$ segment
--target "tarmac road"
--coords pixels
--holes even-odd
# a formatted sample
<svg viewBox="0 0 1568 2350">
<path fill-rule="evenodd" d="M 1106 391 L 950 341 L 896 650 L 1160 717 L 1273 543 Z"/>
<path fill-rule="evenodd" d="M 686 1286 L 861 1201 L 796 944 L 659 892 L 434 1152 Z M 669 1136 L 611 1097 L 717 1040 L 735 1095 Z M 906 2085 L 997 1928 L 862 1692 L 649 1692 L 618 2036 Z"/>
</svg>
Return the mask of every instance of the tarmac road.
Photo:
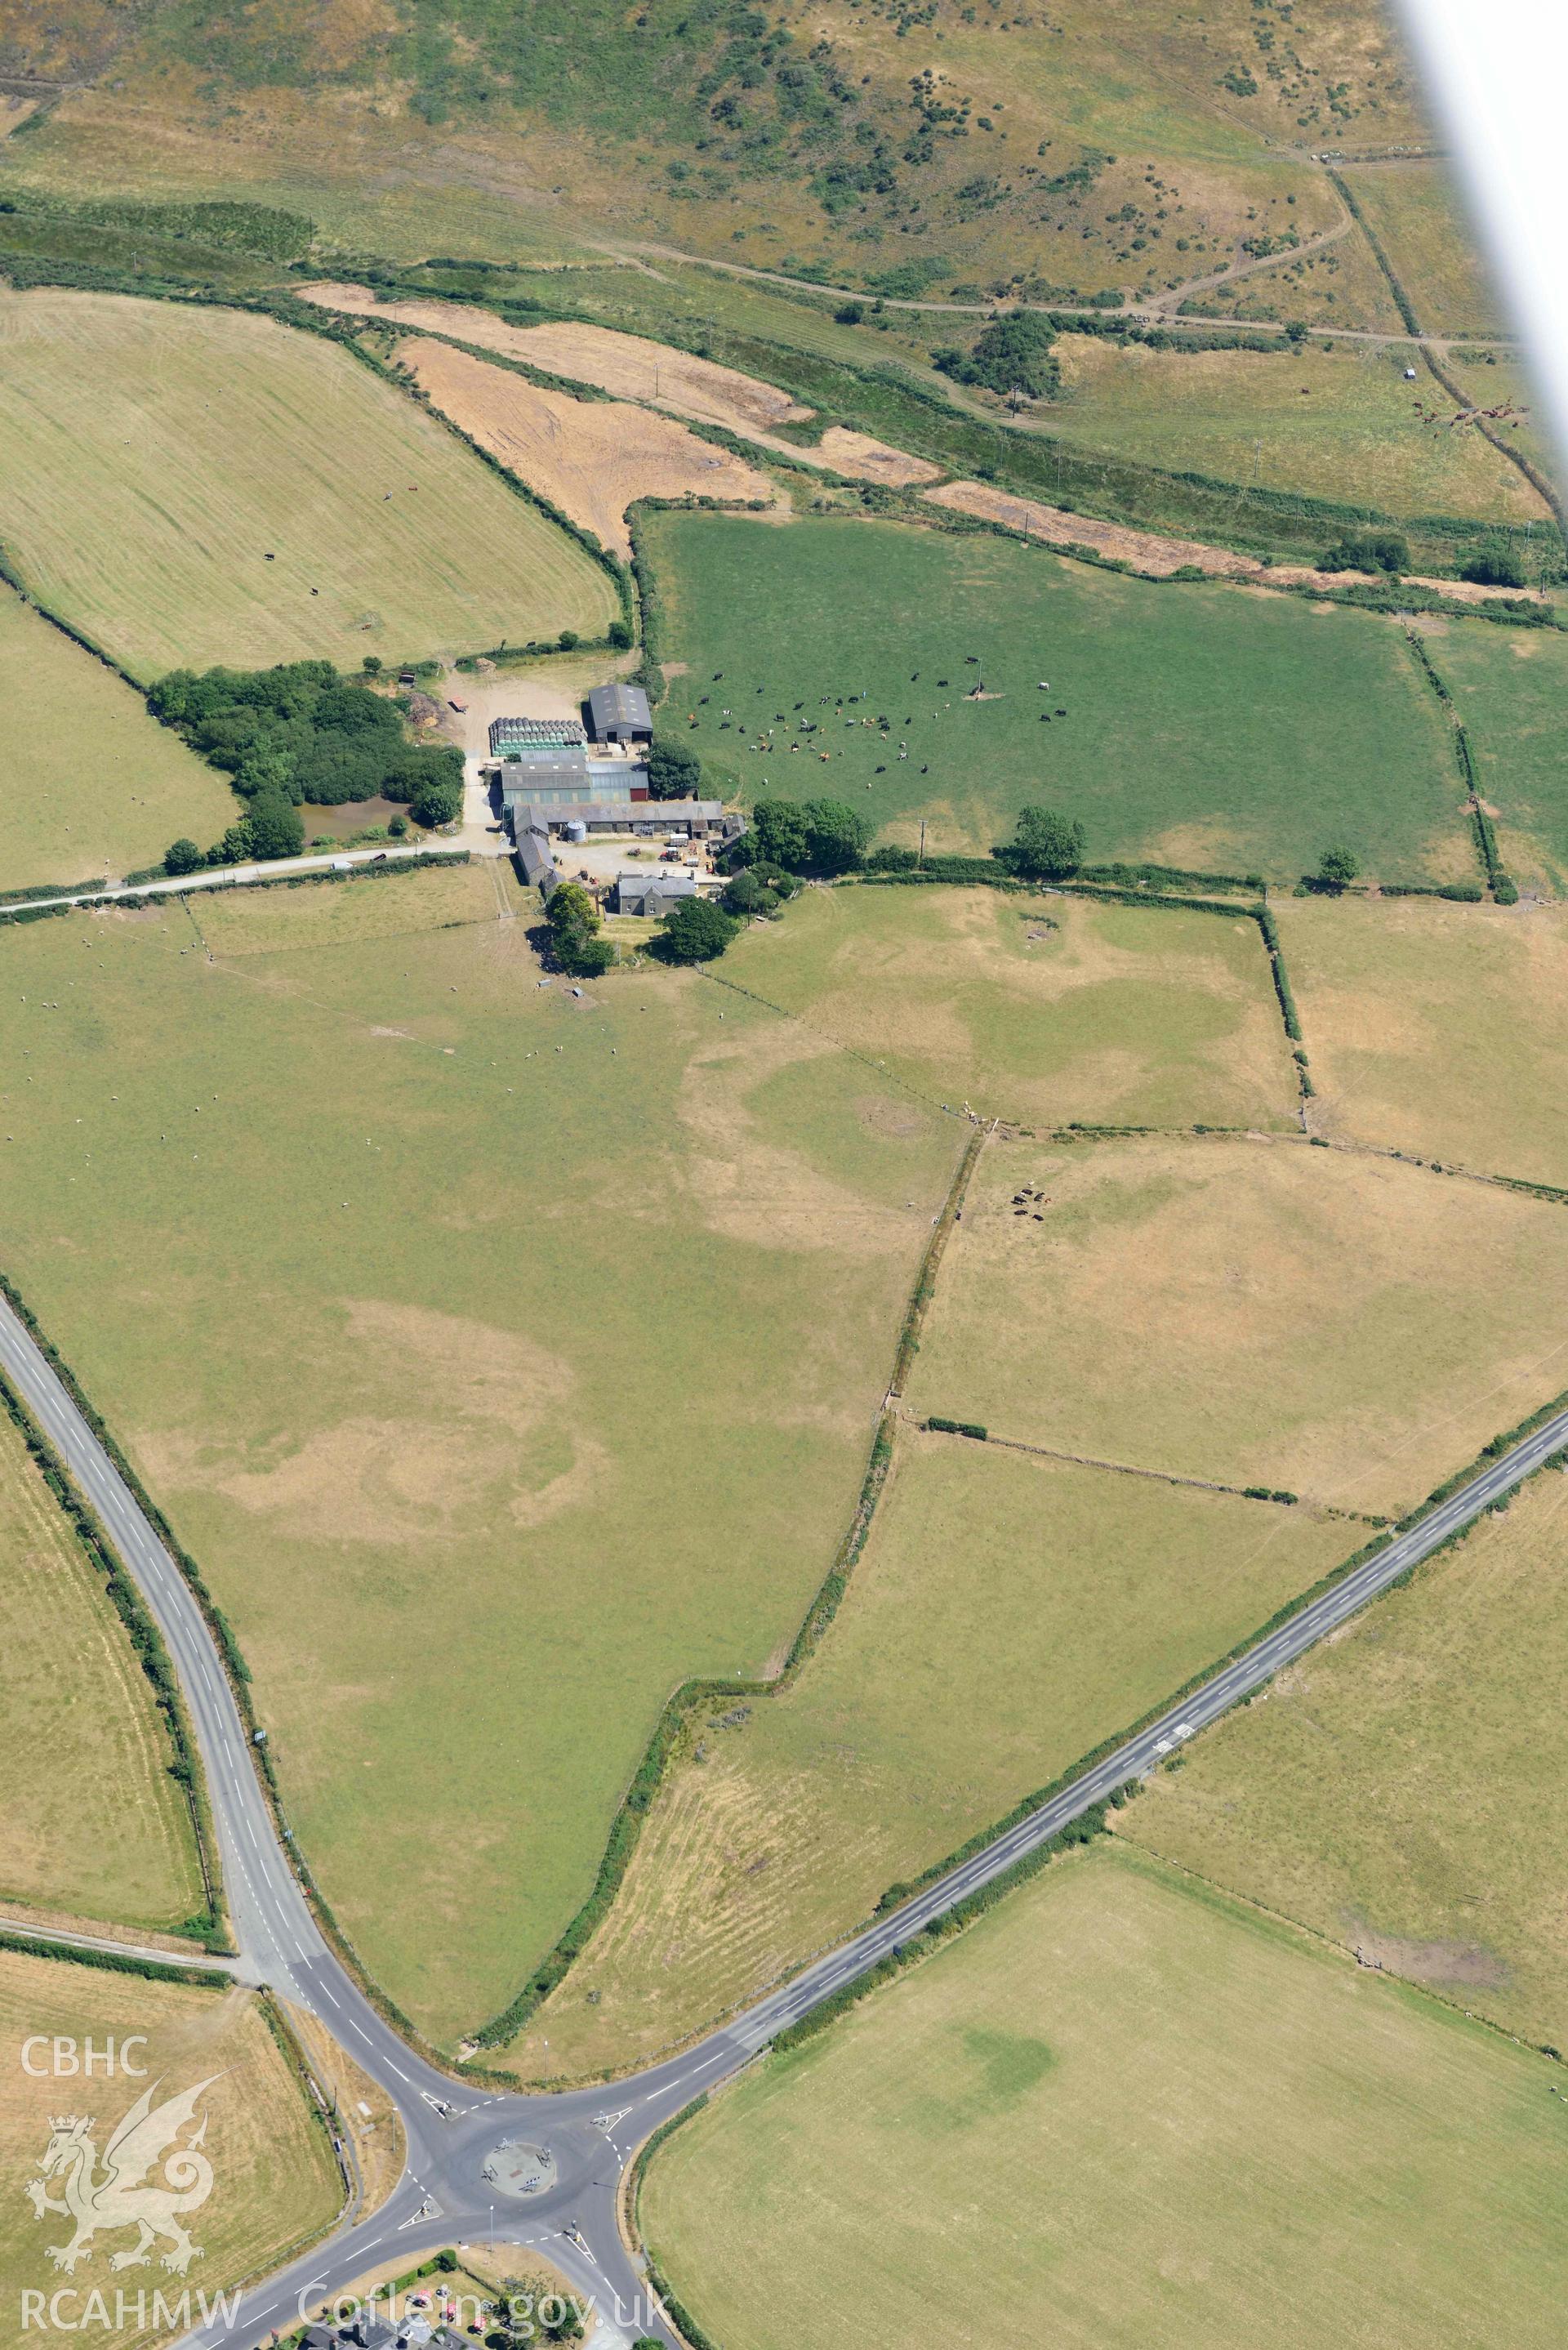
<svg viewBox="0 0 1568 2350">
<path fill-rule="evenodd" d="M 598 2310 L 605 2350 L 646 2335 L 676 2344 L 618 2225 L 620 2183 L 636 2149 L 662 2121 L 751 2060 L 774 2035 L 1071 1822 L 1100 1796 L 1156 1767 L 1165 1755 L 1262 1685 L 1568 1444 L 1567 1409 L 1494 1461 L 1412 1529 L 978 1854 L 687 2051 L 633 2077 L 590 2090 L 496 2095 L 449 2075 L 417 2054 L 370 2002 L 318 1929 L 264 1796 L 237 1707 L 205 1621 L 188 1586 L 78 1408 L 17 1315 L 0 1298 L 0 1365 L 71 1473 L 146 1598 L 178 1669 L 205 1767 L 242 1980 L 265 1984 L 315 2013 L 398 2106 L 407 2136 L 408 2167 L 393 2195 L 371 2216 L 347 2227 L 244 2297 L 236 2324 L 215 2324 L 188 2337 L 189 2350 L 229 2350 L 292 2328 L 357 2277 L 407 2270 L 430 2251 L 452 2243 L 535 2246 Z M 514 2196 L 486 2175 L 497 2148 L 514 2140 L 550 2158 L 536 2191 Z"/>
</svg>

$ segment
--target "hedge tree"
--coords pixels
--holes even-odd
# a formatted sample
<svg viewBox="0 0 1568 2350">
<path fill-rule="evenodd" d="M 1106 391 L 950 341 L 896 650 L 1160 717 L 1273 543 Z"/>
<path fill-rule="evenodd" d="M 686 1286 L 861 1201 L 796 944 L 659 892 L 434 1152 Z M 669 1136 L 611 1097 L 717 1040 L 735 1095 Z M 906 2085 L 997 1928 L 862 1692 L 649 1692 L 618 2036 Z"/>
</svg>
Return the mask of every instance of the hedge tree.
<svg viewBox="0 0 1568 2350">
<path fill-rule="evenodd" d="M 834 798 L 817 798 L 800 803 L 774 799 L 758 800 L 753 809 L 747 862 L 767 861 L 791 871 L 830 875 L 855 869 L 862 861 L 868 833 L 865 822 L 848 804 Z"/>
<path fill-rule="evenodd" d="M 742 926 L 712 901 L 695 896 L 680 900 L 664 918 L 659 948 L 664 959 L 680 963 L 697 963 L 711 961 L 722 954 Z"/>
<path fill-rule="evenodd" d="M 1063 879 L 1077 871 L 1084 862 L 1085 837 L 1083 823 L 1054 809 L 1026 806 L 1019 812 L 1014 841 L 1003 854 L 1002 859 L 1022 877 L 1039 879 Z"/>
<path fill-rule="evenodd" d="M 699 796 L 701 779 L 701 763 L 699 754 L 687 744 L 676 739 L 656 734 L 649 745 L 647 758 L 649 796 L 658 800 Z"/>
</svg>

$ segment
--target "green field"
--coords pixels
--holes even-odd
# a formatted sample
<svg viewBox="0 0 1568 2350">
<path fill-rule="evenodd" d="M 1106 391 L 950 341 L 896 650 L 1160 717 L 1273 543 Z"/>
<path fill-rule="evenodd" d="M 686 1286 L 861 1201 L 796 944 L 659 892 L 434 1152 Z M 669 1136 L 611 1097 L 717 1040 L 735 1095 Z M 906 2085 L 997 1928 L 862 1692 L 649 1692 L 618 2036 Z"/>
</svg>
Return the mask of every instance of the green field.
<svg viewBox="0 0 1568 2350">
<path fill-rule="evenodd" d="M 1568 909 L 1466 907 L 1417 900 L 1374 902 L 1320 898 L 1280 902 L 1275 914 L 1310 1051 L 1315 1094 L 1310 1115 L 1314 1130 L 1568 1189 Z"/>
<path fill-rule="evenodd" d="M 1502 300 L 1481 260 L 1477 242 L 1448 169 L 1440 160 L 1414 160 L 1350 166 L 1343 173 L 1427 333 L 1483 335 L 1509 331 Z"/>
<path fill-rule="evenodd" d="M 999 894 L 989 889 L 898 886 L 808 891 L 780 922 L 753 925 L 726 957 L 724 975 L 805 1019 L 815 1031 L 871 1056 L 916 1091 L 986 1114 L 1053 1125 L 1072 1121 L 1246 1124 L 1282 1128 L 1291 1123 L 1296 1089 L 1260 934 L 1250 918 Z"/>
<path fill-rule="evenodd" d="M 794 1024 L 690 973 L 627 973 L 575 997 L 561 981 L 544 988 L 521 921 L 499 921 L 490 872 L 479 866 L 47 922 L 1 938 L 0 1052 L 14 1070 L 0 1255 L 206 1573 L 246 1652 L 292 1822 L 335 1913 L 372 1971 L 423 2029 L 447 2041 L 504 2006 L 587 1894 L 627 1778 L 671 1688 L 688 1672 L 757 1672 L 794 1630 L 852 1513 L 907 1295 L 966 1130 Z M 420 1805 L 404 1802 L 410 1738 L 419 1749 Z M 404 1898 L 409 1884 L 444 1886 L 438 1911 Z"/>
<path fill-rule="evenodd" d="M 1152 464 L 1354 504 L 1364 499 L 1391 515 L 1454 515 L 1517 522 L 1548 514 L 1537 491 L 1478 432 L 1422 422 L 1436 390 L 1429 378 L 1407 383 L 1408 344 L 1310 346 L 1300 351 L 1172 352 L 1070 335 L 1058 343 L 1064 380 L 1059 397 L 1039 411 L 1043 422 L 1074 441 Z M 1498 397 L 1489 370 L 1475 397 Z"/>
<path fill-rule="evenodd" d="M 1568 1558 L 1568 1480 L 1552 1469 L 1416 1580 L 1357 1618 L 1344 1637 L 1303 1660 L 1195 1748 L 1179 1774 L 1163 1774 L 1127 1819 L 1131 1839 L 1298 1920 L 1534 2043 L 1568 2048 L 1568 1944 L 1563 1930 L 1562 1888 L 1568 1859 L 1558 1790 L 1568 1759 L 1560 1695 L 1568 1664 L 1564 1572 Z"/>
<path fill-rule="evenodd" d="M 53 2324 L 119 2350 L 134 2350 L 182 2334 L 187 2325 L 160 2321 L 154 2294 L 173 2304 L 191 2288 L 190 2326 L 200 2324 L 199 2300 L 267 2272 L 327 2230 L 346 2199 L 334 2155 L 291 2057 L 280 2046 L 254 1992 L 213 1991 L 124 1976 L 65 1961 L 2 1950 L 0 1956 L 0 2158 L 14 2189 L 0 2201 L 0 2287 L 19 2333 L 48 2331 L 50 2296 L 63 2293 Z M 124 2224 L 100 2233 L 75 2275 L 61 2274 L 46 2255 L 71 2239 L 72 2220 L 55 2210 L 36 2218 L 22 2191 L 51 2143 L 52 2117 L 63 2108 L 91 2116 L 99 2165 L 113 2130 L 143 2089 L 161 2085 L 160 2102 L 210 2082 L 179 2143 L 198 2143 L 213 2174 L 210 2195 L 183 2220 L 200 2256 L 182 2278 L 158 2265 L 170 2245 L 161 2240 L 147 2264 L 113 2277 L 108 2262 L 137 2243 Z M 106 2041 L 145 2034 L 147 2045 L 131 2054 L 149 2078 L 61 2078 L 24 2069 L 22 2043 L 38 2033 L 93 2042 L 101 2054 Z M 41 2294 L 31 2319 L 24 2314 L 23 2292 Z M 103 2319 L 92 2315 L 94 2288 L 102 2295 Z M 124 2294 L 124 2322 L 118 2324 L 117 2289 Z M 143 2323 L 137 2323 L 138 2293 L 143 2293 Z M 47 2191 L 59 2198 L 58 2177 Z"/>
<path fill-rule="evenodd" d="M 1100 1848 L 1051 1871 L 799 2054 L 753 2068 L 656 2153 L 640 2196 L 646 2235 L 680 2299 L 726 2350 L 785 2350 L 847 2339 L 938 2340 L 961 2350 L 1026 2340 L 1053 2349 L 1284 2350 L 1333 2342 L 1352 2350 L 1427 2350 L 1438 2343 L 1511 2350 L 1558 2342 L 1568 2273 L 1561 2220 L 1567 2116 L 1547 2063 L 1279 1925 L 1119 1850 Z"/>
<path fill-rule="evenodd" d="M 618 609 L 610 578 L 579 546 L 488 472 L 450 432 L 338 348 L 257 315 L 53 290 L 0 296 L 6 365 L 0 390 L 0 537 L 30 591 L 141 679 L 180 665 L 256 666 L 313 655 L 357 668 L 367 652 L 393 660 L 550 636 L 566 625 L 599 636 Z"/>
<path fill-rule="evenodd" d="M 88 1559 L 47 1486 L 9 1413 L 0 1410 L 0 1647 L 6 1659 L 7 1698 L 0 1715 L 0 1903 L 169 1932 L 204 1907 L 204 1891 L 186 1796 L 170 1773 L 174 1750 L 123 1626 L 106 1595 L 103 1574 Z"/>
<path fill-rule="evenodd" d="M 717 515 L 658 515 L 645 533 L 669 609 L 664 654 L 689 663 L 665 703 L 669 723 L 701 754 L 714 788 L 802 798 L 825 791 L 847 798 L 882 836 L 913 843 L 926 817 L 929 847 L 981 853 L 1010 834 L 1019 806 L 1044 801 L 1082 817 L 1092 859 L 1146 857 L 1180 865 L 1294 879 L 1341 836 L 1383 877 L 1469 876 L 1475 865 L 1440 716 L 1390 622 L 1361 613 L 1215 586 L 1155 584 L 1077 565 L 997 536 L 828 517 L 782 525 Z M 861 712 L 891 720 L 890 739 L 857 723 Z M 820 737 L 793 735 L 803 717 L 821 723 Z M 994 700 L 966 700 L 978 679 Z"/>
<path fill-rule="evenodd" d="M 150 717 L 137 695 L 8 590 L 0 588 L 0 691 L 6 715 L 6 754 L 0 799 L 0 898 L 10 888 L 114 876 L 154 862 L 174 837 L 189 834 L 203 843 L 220 834 L 236 813 L 235 800 L 224 779 Z"/>
<path fill-rule="evenodd" d="M 1528 632 L 1455 626 L 1428 642 L 1428 651 L 1453 694 L 1455 708 L 1469 730 L 1482 795 L 1497 816 L 1502 856 L 1521 884 L 1568 897 L 1568 733 L 1563 715 L 1568 705 L 1568 638 L 1553 631 Z"/>
<path fill-rule="evenodd" d="M 736 1722 L 700 1716 L 649 1819 L 617 1908 L 508 2056 L 529 2079 L 624 2067 L 706 2024 L 860 1922 L 888 1887 L 927 1869 L 1216 1659 L 1355 1547 L 1355 1532 L 1340 1521 L 905 1430 L 870 1540 L 837 1618 L 795 1682 Z"/>
<path fill-rule="evenodd" d="M 987 1423 L 992 1432 L 1070 1452 L 1299 1493 L 1344 1507 L 1398 1515 L 1563 1385 L 1568 1356 L 1559 1303 L 1568 1267 L 1568 1217 L 1556 1205 L 1377 1159 L 1293 1143 L 1211 1139 L 987 1146 L 948 1253 L 908 1390 L 911 1409 Z M 1046 1195 L 1041 1222 L 1014 1205 L 1024 1183 Z"/>
</svg>

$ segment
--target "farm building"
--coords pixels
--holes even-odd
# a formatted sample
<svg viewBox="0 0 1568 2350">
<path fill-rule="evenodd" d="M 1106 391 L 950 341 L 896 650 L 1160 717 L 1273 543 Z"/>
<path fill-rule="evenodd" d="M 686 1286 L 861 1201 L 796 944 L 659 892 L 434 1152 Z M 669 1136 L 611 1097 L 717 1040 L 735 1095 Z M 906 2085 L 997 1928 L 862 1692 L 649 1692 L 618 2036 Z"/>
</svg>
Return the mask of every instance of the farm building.
<svg viewBox="0 0 1568 2350">
<path fill-rule="evenodd" d="M 525 886 L 540 888 L 546 900 L 560 879 L 555 861 L 548 832 L 531 816 L 514 813 L 514 833 L 515 858 L 519 877 Z"/>
<path fill-rule="evenodd" d="M 742 829 L 742 820 L 716 801 L 682 800 L 638 802 L 584 799 L 542 802 L 519 798 L 507 801 L 514 841 L 519 825 L 556 836 L 580 823 L 586 833 L 623 832 L 644 837 L 678 836 L 683 838 L 733 837 Z"/>
<path fill-rule="evenodd" d="M 646 742 L 651 739 L 652 728 L 649 702 L 645 690 L 635 684 L 617 681 L 597 687 L 589 693 L 588 704 L 596 738 L 607 742 Z"/>
<path fill-rule="evenodd" d="M 622 914 L 662 916 L 679 900 L 697 895 L 697 877 L 690 872 L 656 871 L 621 871 L 617 879 L 617 910 Z"/>
<path fill-rule="evenodd" d="M 625 806 L 649 797 L 648 769 L 639 762 L 620 753 L 596 758 L 586 744 L 525 743 L 488 772 L 489 779 L 499 785 L 504 806 L 509 809 L 520 804 L 536 806 L 587 799 Z"/>
<path fill-rule="evenodd" d="M 586 731 L 580 720 L 562 718 L 503 717 L 492 721 L 488 734 L 490 751 L 493 757 L 507 757 L 524 745 L 561 745 L 582 744 L 586 740 Z"/>
</svg>

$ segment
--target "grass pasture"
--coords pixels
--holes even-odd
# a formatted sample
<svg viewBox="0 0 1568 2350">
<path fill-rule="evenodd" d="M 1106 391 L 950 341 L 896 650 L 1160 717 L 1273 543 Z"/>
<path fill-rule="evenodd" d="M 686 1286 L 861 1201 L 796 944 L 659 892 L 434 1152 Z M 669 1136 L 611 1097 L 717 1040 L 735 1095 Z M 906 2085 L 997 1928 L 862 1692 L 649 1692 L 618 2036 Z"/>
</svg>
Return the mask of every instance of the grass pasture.
<svg viewBox="0 0 1568 2350">
<path fill-rule="evenodd" d="M 1197 293 L 1181 305 L 1181 315 L 1340 328 L 1401 335 L 1406 330 L 1383 272 L 1360 226 L 1352 222 L 1342 234 L 1297 256 L 1283 252 L 1272 265 L 1233 276 Z"/>
<path fill-rule="evenodd" d="M 13 2189 L 0 2204 L 0 2289 L 22 2335 L 24 2291 L 66 2293 L 55 2324 L 80 2327 L 114 2350 L 131 2350 L 185 2333 L 187 2324 L 159 2322 L 154 2293 L 175 2304 L 187 2286 L 192 2294 L 190 2326 L 201 2323 L 197 2293 L 210 2295 L 271 2269 L 330 2225 L 345 2197 L 326 2132 L 308 2107 L 305 2087 L 252 1992 L 203 1991 L 0 1950 L 0 2160 Z M 161 2083 L 160 2101 L 211 2081 L 196 2112 L 208 2116 L 202 2148 L 214 2174 L 210 2198 L 184 2221 L 202 2255 L 181 2279 L 158 2265 L 168 2245 L 160 2242 L 147 2263 L 110 2276 L 107 2259 L 135 2243 L 123 2228 L 98 2236 L 88 2262 L 68 2277 L 49 2264 L 45 2248 L 69 2241 L 72 2222 L 57 2211 L 36 2218 L 22 2192 L 49 2143 L 54 2113 L 90 2114 L 99 2161 L 112 2130 L 143 2090 Z M 149 2078 L 35 2076 L 23 2067 L 23 2043 L 39 2033 L 96 2043 L 145 2034 L 147 2045 L 131 2055 Z M 104 2316 L 91 2314 L 94 2288 L 103 2295 Z M 144 2295 L 142 2323 L 137 2323 L 138 2293 Z"/>
<path fill-rule="evenodd" d="M 904 1430 L 869 1543 L 831 1630 L 788 1690 L 755 1702 L 744 1721 L 699 1720 L 649 1815 L 618 1903 L 583 1956 L 508 2055 L 528 2079 L 625 2066 L 702 2027 L 862 1920 L 888 1885 L 919 1875 L 1219 1656 L 1355 1546 L 1344 1522 Z"/>
<path fill-rule="evenodd" d="M 1069 1452 L 1301 1494 L 1322 1503 L 1397 1516 L 1563 1385 L 1568 1358 L 1559 1305 L 1568 1269 L 1568 1215 L 1550 1203 L 1388 1161 L 1294 1143 L 1216 1139 L 987 1146 L 950 1249 L 908 1391 L 911 1409 L 983 1422 L 995 1433 Z M 1048 1195 L 1041 1222 L 1012 1205 L 1024 1182 Z"/>
<path fill-rule="evenodd" d="M 175 837 L 189 834 L 204 846 L 234 820 L 238 806 L 224 778 L 153 720 L 130 688 L 7 589 L 0 588 L 0 691 L 6 715 L 6 754 L 0 790 L 0 899 L 12 888 L 117 875 L 154 862 Z"/>
<path fill-rule="evenodd" d="M 1066 336 L 1058 344 L 1064 380 L 1059 397 L 1041 411 L 1042 421 L 1075 442 L 1151 464 L 1350 503 L 1365 501 L 1391 515 L 1454 515 L 1511 522 L 1546 515 L 1547 508 L 1528 482 L 1477 432 L 1422 424 L 1417 410 L 1430 407 L 1431 380 L 1406 382 L 1408 345 L 1309 346 L 1299 351 L 1158 351 L 1095 338 Z M 1489 398 L 1490 369 L 1476 396 Z"/>
<path fill-rule="evenodd" d="M 1556 1794 L 1568 1758 L 1559 1693 L 1568 1664 L 1564 1575 L 1568 1555 L 1568 1479 L 1553 1469 L 1533 1481 L 1501 1516 L 1487 1516 L 1465 1542 L 1287 1672 L 1195 1747 L 1179 1774 L 1162 1774 L 1126 1820 L 1131 1840 L 1293 1918 L 1534 2043 L 1568 2047 L 1568 1939 L 1563 1931 L 1564 1834 Z"/>
<path fill-rule="evenodd" d="M 962 2350 L 1015 2337 L 1069 2350 L 1295 2350 L 1303 2341 L 1394 2350 L 1461 2342 L 1481 2350 L 1542 2350 L 1559 2338 L 1566 2264 L 1561 2228 L 1565 2117 L 1543 2060 L 1158 1866 L 1103 1846 L 1048 1873 L 798 2054 L 754 2067 L 657 2152 L 641 2191 L 644 2230 L 678 2294 L 728 2350 L 779 2350 L 873 2332 L 890 2340 L 936 2337 Z"/>
<path fill-rule="evenodd" d="M 1275 915 L 1311 1054 L 1316 1094 L 1310 1114 L 1315 1129 L 1331 1136 L 1389 1148 L 1568 1188 L 1568 910 L 1556 906 L 1508 910 L 1416 899 L 1376 902 L 1318 898 L 1278 902 Z"/>
<path fill-rule="evenodd" d="M 174 1751 L 122 1625 L 105 1593 L 103 1576 L 88 1559 L 46 1484 L 9 1413 L 0 1409 L 0 1647 L 6 1659 L 7 1696 L 0 1716 L 0 1901 L 11 1907 L 171 1932 L 203 1906 L 204 1891 L 188 1805 L 170 1771 Z"/>
<path fill-rule="evenodd" d="M 1469 224 L 1450 172 L 1439 159 L 1415 159 L 1348 165 L 1342 172 L 1415 310 L 1422 330 L 1428 334 L 1488 335 L 1510 330 L 1501 297 L 1483 263 L 1477 237 Z"/>
<path fill-rule="evenodd" d="M 806 891 L 781 922 L 753 925 L 726 957 L 723 974 L 804 1019 L 812 1029 L 872 1056 L 914 1090 L 990 1115 L 1042 1125 L 1087 1121 L 1288 1125 L 1296 1090 L 1261 938 L 1251 920 L 1059 898 L 1025 899 L 983 889 L 859 886 Z"/>
<path fill-rule="evenodd" d="M 367 652 L 393 660 L 552 636 L 564 626 L 600 636 L 618 609 L 612 582 L 580 546 L 506 487 L 448 432 L 339 348 L 258 315 L 51 290 L 0 296 L 5 368 L 0 396 L 0 536 L 29 589 L 140 679 L 182 665 L 262 665 L 311 655 L 357 669 Z"/>
<path fill-rule="evenodd" d="M 1501 854 L 1522 885 L 1568 897 L 1568 732 L 1562 721 L 1568 701 L 1568 639 L 1554 632 L 1452 628 L 1428 650 L 1453 695 L 1455 707 L 1469 733 L 1483 796 L 1497 816 Z"/>
<path fill-rule="evenodd" d="M 293 1823 L 330 1904 L 371 1970 L 427 2033 L 450 2041 L 504 2006 L 587 1893 L 624 1784 L 671 1688 L 689 1672 L 756 1672 L 793 1632 L 852 1512 L 903 1308 L 965 1131 L 794 1024 L 690 973 L 622 973 L 583 993 L 543 985 L 521 920 L 499 922 L 489 872 L 470 868 L 65 920 L 5 934 L 0 1052 L 14 1070 L 0 1254 L 205 1572 L 246 1653 Z M 404 1901 L 409 1883 L 447 1887 L 439 1913 Z M 410 1739 L 418 1745 L 421 1804 L 404 1803 Z"/>
<path fill-rule="evenodd" d="M 1440 715 L 1389 622 L 1365 614 L 1218 586 L 1158 584 L 1089 568 L 992 534 L 822 517 L 781 525 L 747 517 L 665 514 L 650 517 L 645 537 L 667 607 L 664 656 L 687 661 L 665 704 L 669 723 L 701 754 L 717 787 L 802 799 L 825 791 L 847 798 L 882 836 L 914 844 L 925 817 L 930 848 L 977 852 L 1009 836 L 1020 806 L 1044 801 L 1082 817 L 1092 859 L 1138 858 L 1293 880 L 1334 837 L 1349 837 L 1382 878 L 1469 878 L 1475 862 Z M 821 725 L 815 737 L 792 732 L 806 718 Z M 890 720 L 888 740 L 861 716 Z M 967 699 L 978 679 L 991 699 Z"/>
</svg>

